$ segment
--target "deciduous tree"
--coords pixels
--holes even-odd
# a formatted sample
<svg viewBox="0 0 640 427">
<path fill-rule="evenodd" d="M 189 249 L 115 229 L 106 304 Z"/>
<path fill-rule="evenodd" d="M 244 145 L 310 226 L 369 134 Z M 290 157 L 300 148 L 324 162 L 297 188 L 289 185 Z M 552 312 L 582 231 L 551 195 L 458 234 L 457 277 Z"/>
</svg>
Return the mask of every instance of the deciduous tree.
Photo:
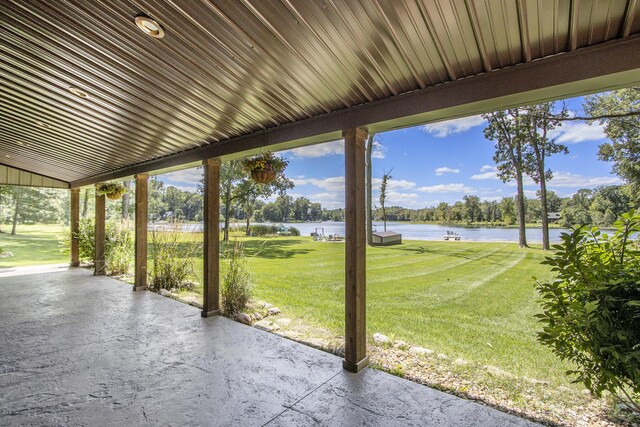
<svg viewBox="0 0 640 427">
<path fill-rule="evenodd" d="M 618 117 L 603 118 L 599 120 L 604 126 L 605 133 L 611 141 L 601 145 L 599 149 L 599 156 L 602 160 L 613 162 L 613 171 L 619 176 L 634 187 L 634 193 L 637 195 L 640 189 L 640 86 L 628 88 L 586 97 L 583 108 L 588 115 L 594 116 L 622 114 L 635 112 L 636 114 L 625 115 Z M 640 201 L 640 195 L 636 197 L 636 203 Z"/>
<path fill-rule="evenodd" d="M 561 125 L 561 120 L 568 115 L 564 107 L 560 112 L 554 113 L 555 107 L 555 102 L 548 102 L 525 108 L 520 123 L 521 131 L 529 148 L 524 152 L 525 164 L 525 171 L 540 187 L 539 191 L 543 244 L 543 250 L 550 250 L 548 222 L 548 206 L 546 182 L 552 178 L 552 171 L 546 167 L 546 158 L 558 153 L 568 154 L 567 146 L 557 143 L 557 139 L 550 136 L 552 130 Z"/>
<path fill-rule="evenodd" d="M 495 142 L 495 153 L 493 158 L 498 168 L 498 177 L 504 182 L 515 180 L 517 191 L 517 212 L 519 228 L 519 247 L 527 247 L 525 221 L 524 189 L 523 180 L 526 168 L 526 152 L 527 148 L 523 130 L 524 112 L 520 109 L 510 109 L 482 115 L 488 122 L 488 126 L 484 129 L 484 134 L 487 139 Z"/>
</svg>

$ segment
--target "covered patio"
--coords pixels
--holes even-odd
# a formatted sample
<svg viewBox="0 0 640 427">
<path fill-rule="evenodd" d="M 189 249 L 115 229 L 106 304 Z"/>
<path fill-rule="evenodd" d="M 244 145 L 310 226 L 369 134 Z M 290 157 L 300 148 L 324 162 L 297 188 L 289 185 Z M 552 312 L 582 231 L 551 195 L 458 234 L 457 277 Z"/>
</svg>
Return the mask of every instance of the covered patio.
<svg viewBox="0 0 640 427">
<path fill-rule="evenodd" d="M 92 276 L 88 270 L 76 268 L 49 272 L 0 277 L 0 343 L 0 391 L 0 425 L 228 425 L 258 426 L 299 425 L 340 425 L 517 426 L 532 426 L 537 424 L 374 370 L 354 374 L 343 370 L 340 358 L 221 317 L 203 318 L 197 308 L 148 292 L 133 292 L 122 282 L 103 276 Z"/>
<path fill-rule="evenodd" d="M 0 277 L 0 350 L 1 424 L 46 424 L 305 425 L 314 423 L 344 425 L 528 425 L 522 420 L 367 368 L 365 193 L 365 141 L 373 133 L 490 112 L 500 109 L 629 86 L 640 83 L 640 1 L 597 2 L 561 1 L 476 2 L 472 1 L 237 1 L 169 2 L 157 1 L 62 2 L 8 1 L 0 3 L 3 60 L 0 66 L 0 184 L 70 189 L 70 230 L 79 230 L 80 188 L 112 180 L 135 179 L 135 290 L 104 275 L 105 239 L 105 195 L 95 197 L 95 277 L 82 268 L 56 273 Z M 344 139 L 345 169 L 345 360 L 219 317 L 219 258 L 220 174 L 223 162 L 267 150 L 275 151 Z M 204 255 L 202 311 L 153 294 L 147 290 L 149 176 L 196 166 L 204 168 Z M 78 239 L 71 238 L 71 267 L 80 265 Z"/>
</svg>

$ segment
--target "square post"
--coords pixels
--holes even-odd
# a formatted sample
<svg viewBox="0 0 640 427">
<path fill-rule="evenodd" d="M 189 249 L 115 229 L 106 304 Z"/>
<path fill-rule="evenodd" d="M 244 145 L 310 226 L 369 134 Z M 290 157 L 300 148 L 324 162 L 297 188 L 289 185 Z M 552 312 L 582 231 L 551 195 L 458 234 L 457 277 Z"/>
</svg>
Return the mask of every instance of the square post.
<svg viewBox="0 0 640 427">
<path fill-rule="evenodd" d="M 204 267 L 203 276 L 203 309 L 201 313 L 202 317 L 208 317 L 220 314 L 219 284 L 219 253 L 220 249 L 219 232 L 220 194 L 220 174 L 221 160 L 217 158 L 203 160 L 204 172 L 204 212 L 203 216 L 204 234 L 203 263 Z"/>
<path fill-rule="evenodd" d="M 70 191 L 70 231 L 71 237 L 70 258 L 70 267 L 77 267 L 80 265 L 78 236 L 79 228 L 80 204 L 80 188 L 72 188 Z"/>
<path fill-rule="evenodd" d="M 135 266 L 133 291 L 147 290 L 147 267 L 148 213 L 148 174 L 139 174 L 135 176 Z"/>
<path fill-rule="evenodd" d="M 105 205 L 105 196 L 96 194 L 95 199 L 95 266 L 94 275 L 105 275 L 105 225 L 106 216 Z"/>
<path fill-rule="evenodd" d="M 346 230 L 345 251 L 345 359 L 343 363 L 344 369 L 357 373 L 368 365 L 368 357 L 366 353 L 366 249 L 365 164 L 365 142 L 368 134 L 366 129 L 358 128 L 343 130 L 343 135 L 345 146 L 345 226 Z"/>
</svg>

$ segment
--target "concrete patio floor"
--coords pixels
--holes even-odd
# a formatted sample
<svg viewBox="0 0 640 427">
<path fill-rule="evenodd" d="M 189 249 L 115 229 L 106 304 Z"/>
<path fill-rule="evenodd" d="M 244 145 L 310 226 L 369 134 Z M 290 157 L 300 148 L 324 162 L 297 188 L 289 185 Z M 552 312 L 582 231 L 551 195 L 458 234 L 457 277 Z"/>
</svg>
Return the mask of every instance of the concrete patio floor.
<svg viewBox="0 0 640 427">
<path fill-rule="evenodd" d="M 110 425 L 305 426 L 309 425 L 368 426 L 418 425 L 433 426 L 533 426 L 537 424 L 371 369 L 355 375 L 342 370 L 340 358 L 221 317 L 203 319 L 198 309 L 150 292 L 133 292 L 129 286 L 108 277 L 93 277 L 90 271 L 80 269 L 58 270 L 43 273 L 0 277 L 0 425 Z"/>
</svg>

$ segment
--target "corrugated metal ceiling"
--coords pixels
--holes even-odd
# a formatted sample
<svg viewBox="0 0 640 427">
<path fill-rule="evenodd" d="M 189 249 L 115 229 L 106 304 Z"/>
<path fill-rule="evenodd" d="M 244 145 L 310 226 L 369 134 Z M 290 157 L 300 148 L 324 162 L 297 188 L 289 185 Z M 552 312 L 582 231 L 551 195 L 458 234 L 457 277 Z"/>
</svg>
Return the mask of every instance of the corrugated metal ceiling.
<svg viewBox="0 0 640 427">
<path fill-rule="evenodd" d="M 330 0 L 136 1 L 112 0 L 105 2 L 68 1 L 62 2 L 5 0 L 0 3 L 1 40 L 0 89 L 0 162 L 68 182 L 218 141 L 450 81 L 627 36 L 640 32 L 640 0 L 427 0 L 420 1 L 380 0 Z M 167 35 L 161 39 L 149 38 L 134 25 L 134 17 L 143 12 L 160 21 Z M 69 92 L 70 86 L 89 93 L 87 100 Z"/>
</svg>

